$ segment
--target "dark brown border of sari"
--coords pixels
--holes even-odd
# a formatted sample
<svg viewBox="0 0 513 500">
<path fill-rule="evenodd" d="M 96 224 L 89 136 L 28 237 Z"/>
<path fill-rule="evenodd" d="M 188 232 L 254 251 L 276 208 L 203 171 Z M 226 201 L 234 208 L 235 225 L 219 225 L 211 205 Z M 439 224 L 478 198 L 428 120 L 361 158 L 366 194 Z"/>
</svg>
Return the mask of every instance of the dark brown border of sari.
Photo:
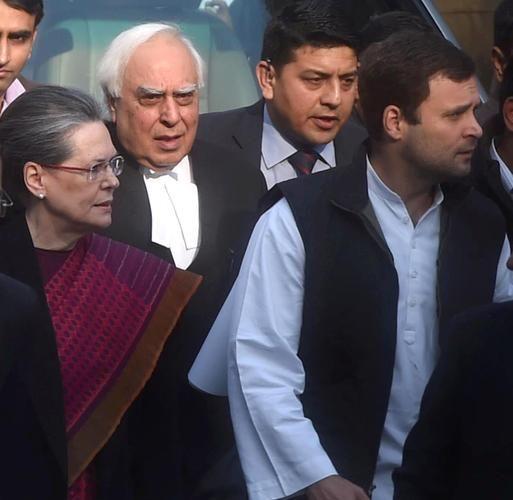
<svg viewBox="0 0 513 500">
<path fill-rule="evenodd" d="M 202 278 L 190 272 L 176 269 L 166 290 L 136 348 L 131 354 L 119 376 L 114 384 L 77 432 L 68 442 L 68 482 L 70 486 L 86 468 L 105 444 L 117 428 L 124 414 L 139 394 L 150 377 L 156 365 L 165 343 L 177 322 L 183 310 L 201 282 Z"/>
</svg>

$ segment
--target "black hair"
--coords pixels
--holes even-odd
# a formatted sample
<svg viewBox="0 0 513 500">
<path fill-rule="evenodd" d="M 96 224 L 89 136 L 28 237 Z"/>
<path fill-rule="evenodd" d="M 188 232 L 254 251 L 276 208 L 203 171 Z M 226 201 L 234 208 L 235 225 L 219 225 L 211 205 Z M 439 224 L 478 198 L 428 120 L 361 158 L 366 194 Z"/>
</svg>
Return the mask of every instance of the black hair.
<svg viewBox="0 0 513 500">
<path fill-rule="evenodd" d="M 495 121 L 496 133 L 501 134 L 505 131 L 505 127 L 503 115 L 503 108 L 505 103 L 508 98 L 513 98 L 513 67 L 512 60 L 509 60 L 506 66 L 504 71 L 503 78 L 500 84 L 498 93 L 499 103 L 499 111 L 497 115 L 497 119 Z"/>
<path fill-rule="evenodd" d="M 382 42 L 372 44 L 362 55 L 359 73 L 359 94 L 361 110 L 370 136 L 375 139 L 381 139 L 383 135 L 382 119 L 385 108 L 390 105 L 398 106 L 408 122 L 414 124 L 419 122 L 417 111 L 419 106 L 430 95 L 429 80 L 437 74 L 456 82 L 462 82 L 472 77 L 475 73 L 475 65 L 470 57 L 450 42 L 435 34 L 430 34 L 405 31 L 390 36 Z"/>
<path fill-rule="evenodd" d="M 5 4 L 14 9 L 22 10 L 30 14 L 35 16 L 35 26 L 37 26 L 43 17 L 44 13 L 43 4 L 43 0 L 2 0 Z"/>
<path fill-rule="evenodd" d="M 498 47 L 502 52 L 505 58 L 509 60 L 513 55 L 513 0 L 503 0 L 497 7 L 494 13 L 494 45 Z"/>
<path fill-rule="evenodd" d="M 365 50 L 370 44 L 382 41 L 391 35 L 401 31 L 414 31 L 422 33 L 434 33 L 433 28 L 422 18 L 412 13 L 404 11 L 392 11 L 386 13 L 374 15 L 370 19 L 360 32 L 360 51 Z"/>
<path fill-rule="evenodd" d="M 346 17 L 338 2 L 334 0 L 301 0 L 290 4 L 286 4 L 269 22 L 265 30 L 261 58 L 270 62 L 279 71 L 284 65 L 293 60 L 295 50 L 306 45 L 322 48 L 329 48 L 343 46 L 349 47 L 357 51 L 358 47 L 358 37 L 349 27 L 346 21 Z"/>
</svg>

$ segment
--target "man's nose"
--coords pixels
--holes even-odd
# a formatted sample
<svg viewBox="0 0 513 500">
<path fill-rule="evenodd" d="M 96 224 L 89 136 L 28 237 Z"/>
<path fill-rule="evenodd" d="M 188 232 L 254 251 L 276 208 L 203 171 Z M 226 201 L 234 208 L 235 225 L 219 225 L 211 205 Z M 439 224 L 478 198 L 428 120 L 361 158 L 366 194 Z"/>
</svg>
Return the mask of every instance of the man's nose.
<svg viewBox="0 0 513 500">
<path fill-rule="evenodd" d="M 333 79 L 325 82 L 325 84 L 323 88 L 323 92 L 321 98 L 321 103 L 327 105 L 331 107 L 337 107 L 341 102 L 341 98 L 342 92 L 339 81 L 337 79 Z"/>
<path fill-rule="evenodd" d="M 478 139 L 482 136 L 483 132 L 482 128 L 477 119 L 475 115 L 475 114 L 472 113 L 470 119 L 470 123 L 469 123 L 467 131 L 466 130 L 467 135 L 474 137 Z"/>
<path fill-rule="evenodd" d="M 175 100 L 172 96 L 166 96 L 161 105 L 160 112 L 160 121 L 168 126 L 173 126 L 180 121 L 180 114 L 179 107 Z"/>
<path fill-rule="evenodd" d="M 9 43 L 7 39 L 3 37 L 0 37 L 0 66 L 2 66 L 6 64 L 10 61 L 10 48 Z"/>
</svg>

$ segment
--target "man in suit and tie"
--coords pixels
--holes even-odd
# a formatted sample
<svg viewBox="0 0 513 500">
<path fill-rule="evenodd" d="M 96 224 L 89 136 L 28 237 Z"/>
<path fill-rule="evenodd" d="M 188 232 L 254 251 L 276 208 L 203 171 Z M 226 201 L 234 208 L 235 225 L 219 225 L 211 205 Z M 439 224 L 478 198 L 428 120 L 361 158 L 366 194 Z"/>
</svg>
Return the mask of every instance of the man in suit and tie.
<svg viewBox="0 0 513 500">
<path fill-rule="evenodd" d="M 268 22 L 264 37 L 261 59 L 256 68 L 256 77 L 262 92 L 263 99 L 248 107 L 222 112 L 206 114 L 200 117 L 198 136 L 242 153 L 255 169 L 260 171 L 269 190 L 276 183 L 307 173 L 321 171 L 350 161 L 354 152 L 366 136 L 365 129 L 352 121 L 348 122 L 356 95 L 357 43 L 356 36 L 349 28 L 339 3 L 325 0 L 304 0 L 287 6 Z"/>
<path fill-rule="evenodd" d="M 478 190 L 493 200 L 500 208 L 506 220 L 510 242 L 513 241 L 513 66 L 508 65 L 504 71 L 499 89 L 499 106 L 501 111 L 488 122 L 484 128 L 484 134 L 480 141 L 480 145 L 474 156 L 472 170 L 474 184 Z"/>
<path fill-rule="evenodd" d="M 203 275 L 204 281 L 165 349 L 152 380 L 145 406 L 155 408 L 148 424 L 148 473 L 146 478 L 154 499 L 165 498 L 172 491 L 175 498 L 194 498 L 193 491 L 203 473 L 217 460 L 215 438 L 223 450 L 228 431 L 215 429 L 215 422 L 230 425 L 224 402 L 208 404 L 187 385 L 186 372 L 208 329 L 212 318 L 226 294 L 235 252 L 256 207 L 263 183 L 258 173 L 245 164 L 237 153 L 195 139 L 199 110 L 199 93 L 203 83 L 203 62 L 191 42 L 181 34 L 177 26 L 162 24 L 143 24 L 127 30 L 114 39 L 100 62 L 98 74 L 112 118 L 112 132 L 114 143 L 126 159 L 126 167 L 120 179 L 120 186 L 113 203 L 112 224 L 107 232 L 109 236 L 174 262 L 177 266 Z"/>
<path fill-rule="evenodd" d="M 37 27 L 43 16 L 43 5 L 42 0 L 0 0 L 0 115 L 12 101 L 21 94 L 32 87 L 32 83 L 21 77 L 20 73 L 30 57 L 36 36 Z"/>
</svg>

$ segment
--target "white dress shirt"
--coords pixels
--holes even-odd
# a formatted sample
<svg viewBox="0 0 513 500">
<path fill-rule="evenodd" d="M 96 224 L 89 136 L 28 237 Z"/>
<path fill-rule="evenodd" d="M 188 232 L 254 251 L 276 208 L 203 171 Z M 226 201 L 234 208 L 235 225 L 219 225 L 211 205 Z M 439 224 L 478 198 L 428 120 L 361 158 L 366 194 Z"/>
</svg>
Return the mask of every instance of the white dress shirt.
<svg viewBox="0 0 513 500">
<path fill-rule="evenodd" d="M 368 175 L 369 197 L 379 223 L 393 257 L 399 283 L 399 295 L 397 309 L 397 337 L 393 377 L 388 407 L 378 457 L 374 480 L 373 500 L 391 500 L 393 495 L 392 470 L 401 464 L 403 441 L 417 418 L 421 398 L 438 356 L 438 331 L 436 289 L 441 206 L 443 195 L 439 188 L 436 193 L 433 204 L 414 226 L 402 199 L 384 184 L 369 164 Z"/>
<path fill-rule="evenodd" d="M 302 363 L 297 355 L 301 328 L 305 255 L 303 244 L 288 203 L 283 198 L 259 219 L 252 236 L 238 278 L 213 327 L 190 375 L 191 381 L 202 389 L 223 393 L 223 377 L 227 382 L 234 430 L 251 500 L 266 500 L 288 496 L 325 477 L 337 473 L 343 476 L 345 471 L 337 471 L 322 447 L 311 421 L 304 417 L 299 395 L 303 392 L 305 376 Z M 373 499 L 392 499 L 391 471 L 400 464 L 404 439 L 417 416 L 421 396 L 437 358 L 436 283 L 436 263 L 440 225 L 440 204 L 443 198 L 441 191 L 437 192 L 433 205 L 414 227 L 401 199 L 385 186 L 369 165 L 368 171 L 369 197 L 393 256 L 399 279 L 399 290 L 396 357 L 389 405 L 378 456 Z M 505 237 L 497 272 L 494 301 L 506 300 L 512 297 L 510 274 L 505 265 L 511 251 Z M 213 363 L 213 353 L 220 356 L 218 364 Z M 221 368 L 227 362 L 227 372 Z M 210 360 L 210 374 L 206 367 Z"/>
<path fill-rule="evenodd" d="M 287 159 L 298 150 L 282 136 L 274 126 L 267 111 L 267 107 L 264 105 L 263 126 L 261 154 L 261 171 L 265 179 L 268 189 L 270 189 L 277 183 L 297 177 L 297 173 Z M 312 169 L 312 173 L 333 168 L 336 164 L 334 144 L 333 141 L 325 145 L 316 146 L 314 149 L 322 158 L 317 160 Z"/>
<path fill-rule="evenodd" d="M 5 110 L 14 100 L 25 92 L 25 89 L 22 83 L 16 78 L 7 89 L 4 95 L 2 106 L 0 112 L 0 116 Z"/>
<path fill-rule="evenodd" d="M 170 249 L 175 265 L 182 269 L 187 269 L 196 257 L 200 243 L 199 204 L 197 187 L 193 180 L 189 159 L 186 155 L 173 169 L 157 170 L 141 167 L 151 209 L 152 219 L 152 241 Z"/>
<path fill-rule="evenodd" d="M 499 165 L 500 176 L 504 188 L 510 196 L 513 196 L 513 173 L 508 167 L 499 154 L 496 148 L 495 143 L 495 139 L 492 139 L 490 147 L 490 155 L 492 159 L 497 161 Z"/>
</svg>

